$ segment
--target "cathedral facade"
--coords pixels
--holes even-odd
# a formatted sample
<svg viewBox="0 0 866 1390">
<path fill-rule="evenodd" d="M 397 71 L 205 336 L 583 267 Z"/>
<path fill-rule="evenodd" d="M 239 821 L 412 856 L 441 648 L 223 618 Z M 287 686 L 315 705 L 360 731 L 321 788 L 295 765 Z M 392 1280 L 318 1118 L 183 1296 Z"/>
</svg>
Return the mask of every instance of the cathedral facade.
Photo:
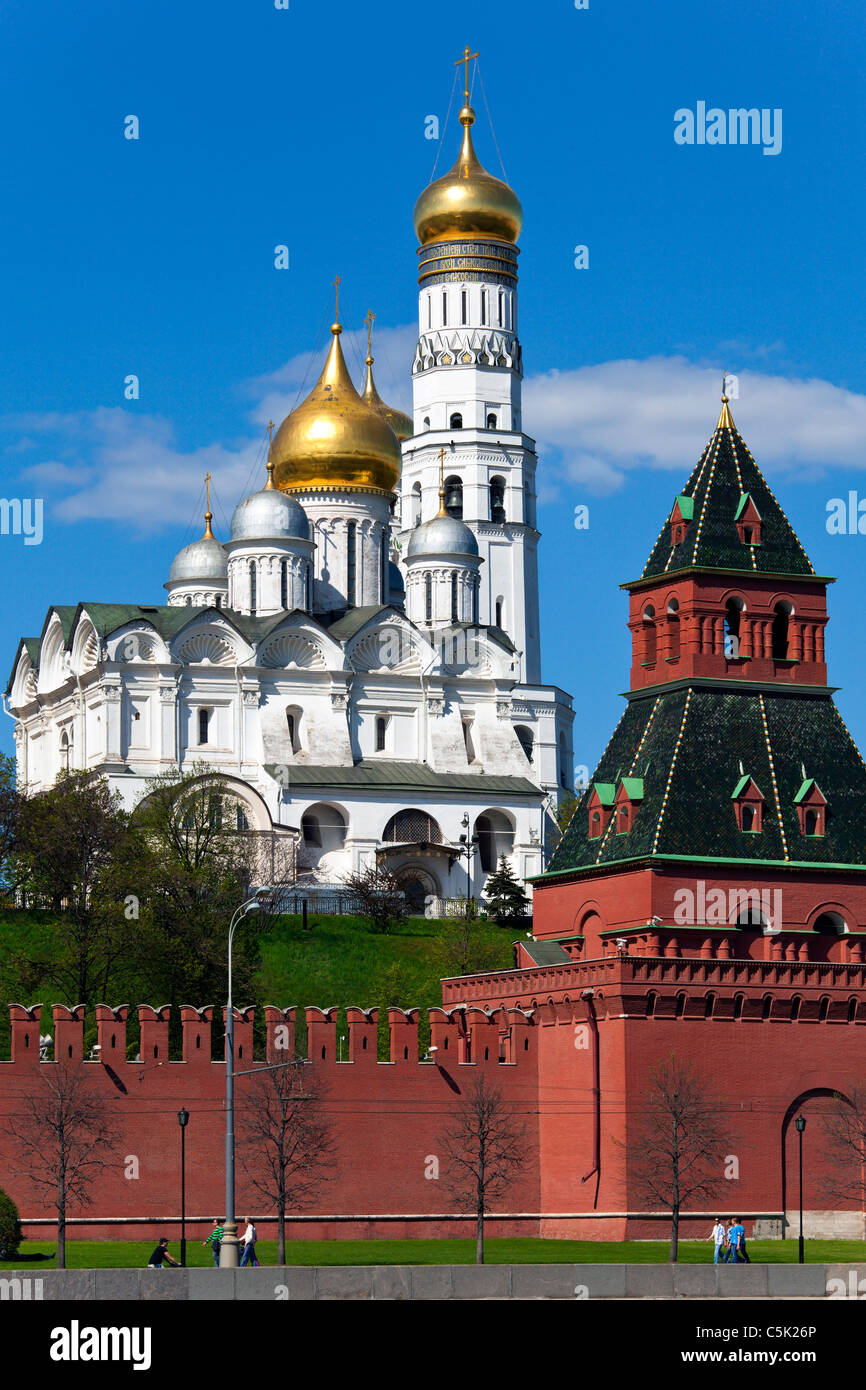
<svg viewBox="0 0 866 1390">
<path fill-rule="evenodd" d="M 522 879 L 543 872 L 559 799 L 572 785 L 572 706 L 567 693 L 541 683 L 534 442 L 521 428 L 522 357 L 517 331 L 517 242 L 523 214 L 514 191 L 484 170 L 473 150 L 468 92 L 460 116 L 463 144 L 453 169 L 424 190 L 414 209 L 419 249 L 419 337 L 413 363 L 413 419 L 384 404 L 375 388 L 370 350 L 362 392 L 350 380 L 335 321 L 326 362 L 314 389 L 280 425 L 270 443 L 264 485 L 236 506 L 227 538 L 214 536 L 209 502 L 203 536 L 175 555 L 165 584 L 167 602 L 132 605 L 82 602 L 50 608 L 39 636 L 20 640 L 8 688 L 21 784 L 34 793 L 51 786 L 61 769 L 99 770 L 132 808 L 158 773 L 215 769 L 230 782 L 240 828 L 295 837 L 300 876 L 310 886 L 340 885 L 346 874 L 379 862 L 395 872 L 416 910 L 442 911 L 442 900 L 478 895 L 503 853 Z"/>
</svg>

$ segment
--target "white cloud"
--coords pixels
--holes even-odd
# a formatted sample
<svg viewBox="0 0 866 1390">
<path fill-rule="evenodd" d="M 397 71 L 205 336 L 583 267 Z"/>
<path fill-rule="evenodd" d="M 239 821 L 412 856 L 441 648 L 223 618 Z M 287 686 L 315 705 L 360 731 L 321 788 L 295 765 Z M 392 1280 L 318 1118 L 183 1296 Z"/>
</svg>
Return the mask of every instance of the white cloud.
<svg viewBox="0 0 866 1390">
<path fill-rule="evenodd" d="M 22 414 L 0 418 L 0 438 L 8 456 L 6 491 L 12 472 L 35 495 L 51 486 L 53 516 L 69 522 L 100 520 L 129 522 L 148 532 L 192 516 L 206 470 L 214 475 L 217 522 L 224 524 L 237 500 L 261 480 L 265 453 L 265 424 L 270 417 L 280 422 L 312 386 L 321 368 L 327 343 L 315 351 L 297 354 L 276 370 L 240 385 L 246 418 L 236 439 L 187 449 L 180 446 L 171 420 L 118 408 L 68 413 Z M 601 495 L 623 488 L 634 471 L 651 468 L 688 476 L 715 424 L 720 390 L 719 370 L 678 356 L 618 361 L 529 377 L 524 384 L 524 422 L 538 442 L 542 465 L 538 479 L 542 500 L 553 498 L 564 483 L 580 483 L 590 494 Z M 866 397 L 824 381 L 742 370 L 738 379 L 738 398 L 732 401 L 733 415 L 758 462 L 769 474 L 861 468 L 866 464 Z M 417 332 L 413 324 L 377 330 L 374 341 L 376 385 L 383 399 L 407 411 L 411 406 L 411 364 Z M 344 351 L 356 385 L 361 385 L 367 336 L 362 331 L 343 334 Z"/>
<path fill-rule="evenodd" d="M 720 391 L 720 371 L 678 356 L 612 362 L 528 378 L 524 390 L 524 420 L 537 440 L 545 467 L 547 491 L 559 478 L 582 483 L 591 493 L 610 493 L 623 487 L 631 470 L 648 468 L 670 470 L 687 476 L 716 424 Z M 825 382 L 745 371 L 738 374 L 738 397 L 730 402 L 734 419 L 759 465 L 769 474 L 861 467 L 866 463 L 866 397 Z"/>
</svg>

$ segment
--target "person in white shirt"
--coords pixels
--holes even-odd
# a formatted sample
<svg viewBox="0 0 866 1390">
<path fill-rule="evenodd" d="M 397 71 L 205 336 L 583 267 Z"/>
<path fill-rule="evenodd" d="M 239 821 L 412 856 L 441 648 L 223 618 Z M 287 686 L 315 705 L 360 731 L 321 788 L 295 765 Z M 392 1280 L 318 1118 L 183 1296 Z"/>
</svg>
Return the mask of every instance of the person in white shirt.
<svg viewBox="0 0 866 1390">
<path fill-rule="evenodd" d="M 243 1238 L 244 1247 L 240 1263 L 241 1266 L 251 1265 L 258 1267 L 259 1262 L 256 1256 L 255 1246 L 257 1238 L 256 1229 L 250 1218 L 246 1216 L 244 1220 L 246 1227 Z"/>
<path fill-rule="evenodd" d="M 720 1254 L 726 1244 L 727 1234 L 725 1226 L 719 1217 L 717 1218 L 711 1235 L 707 1238 L 714 1241 L 714 1263 L 719 1264 Z"/>
</svg>

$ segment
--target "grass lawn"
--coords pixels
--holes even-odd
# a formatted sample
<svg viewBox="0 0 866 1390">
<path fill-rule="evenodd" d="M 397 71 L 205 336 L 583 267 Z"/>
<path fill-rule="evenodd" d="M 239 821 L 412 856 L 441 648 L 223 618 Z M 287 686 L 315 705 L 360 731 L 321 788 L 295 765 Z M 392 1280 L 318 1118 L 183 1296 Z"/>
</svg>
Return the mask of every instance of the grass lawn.
<svg viewBox="0 0 866 1390">
<path fill-rule="evenodd" d="M 467 1264 L 474 1263 L 474 1241 L 470 1239 L 300 1242 L 289 1243 L 286 1262 L 291 1265 Z M 666 1263 L 669 1251 L 667 1241 L 599 1242 L 522 1238 L 494 1239 L 486 1241 L 486 1262 L 492 1264 L 576 1263 Z M 156 1243 L 158 1233 L 148 1242 L 75 1241 L 67 1243 L 67 1268 L 115 1268 L 144 1267 Z M 866 1262 L 866 1241 L 814 1241 L 806 1241 L 805 1256 L 808 1263 Z M 748 1248 L 752 1263 L 797 1263 L 797 1241 L 749 1241 Z M 29 1266 L 33 1272 L 56 1267 L 53 1243 L 24 1241 L 18 1259 L 9 1263 L 11 1268 Z M 710 1263 L 713 1255 L 710 1241 L 680 1241 L 679 1256 L 681 1263 Z M 212 1268 L 211 1255 L 195 1237 L 187 1243 L 187 1265 Z M 276 1241 L 258 1241 L 257 1252 L 261 1265 L 276 1264 Z M 170 1241 L 170 1254 L 179 1259 L 179 1241 Z M 51 1254 L 51 1259 L 34 1259 L 39 1255 Z"/>
</svg>

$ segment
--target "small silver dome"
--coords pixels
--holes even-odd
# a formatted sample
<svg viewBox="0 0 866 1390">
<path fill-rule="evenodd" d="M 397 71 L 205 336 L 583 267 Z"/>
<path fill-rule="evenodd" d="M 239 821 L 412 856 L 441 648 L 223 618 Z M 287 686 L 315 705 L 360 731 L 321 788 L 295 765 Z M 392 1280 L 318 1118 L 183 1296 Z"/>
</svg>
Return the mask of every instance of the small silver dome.
<svg viewBox="0 0 866 1390">
<path fill-rule="evenodd" d="M 183 580 L 227 580 L 227 557 L 223 545 L 213 537 L 202 537 L 183 548 L 175 557 L 170 568 L 169 582 Z"/>
<path fill-rule="evenodd" d="M 413 529 L 407 551 L 407 557 L 438 554 L 479 556 L 479 549 L 475 535 L 465 523 L 448 515 L 438 515 Z"/>
<path fill-rule="evenodd" d="M 310 536 L 309 522 L 303 507 L 293 498 L 274 488 L 265 488 L 244 498 L 235 509 L 231 523 L 230 540 L 299 539 L 308 540 Z"/>
</svg>

